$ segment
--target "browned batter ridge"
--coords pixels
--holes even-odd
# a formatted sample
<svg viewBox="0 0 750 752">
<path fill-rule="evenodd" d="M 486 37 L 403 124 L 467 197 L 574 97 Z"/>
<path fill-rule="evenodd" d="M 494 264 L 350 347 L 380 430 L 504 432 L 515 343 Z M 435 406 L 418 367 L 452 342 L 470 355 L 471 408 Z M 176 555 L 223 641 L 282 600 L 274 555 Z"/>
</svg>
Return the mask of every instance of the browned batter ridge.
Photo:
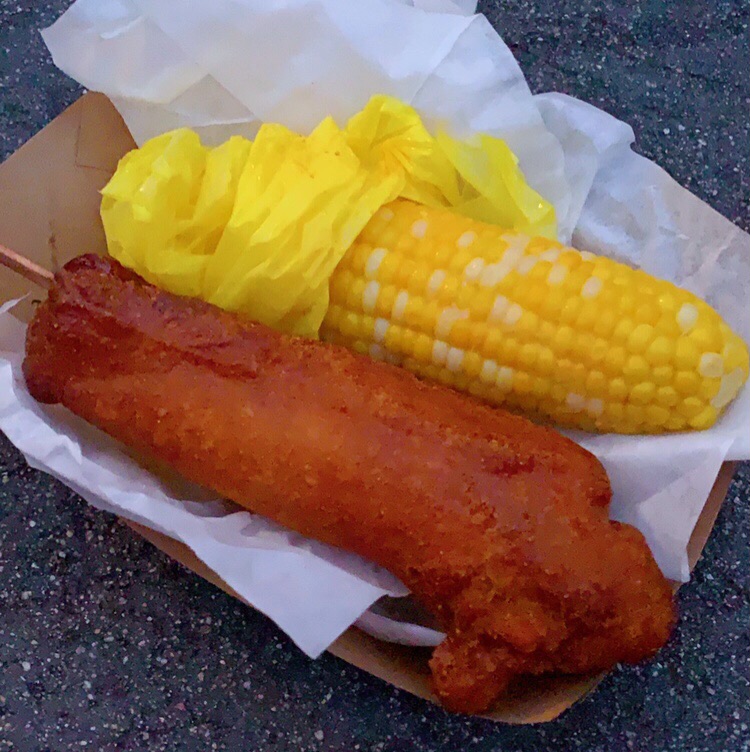
<svg viewBox="0 0 750 752">
<path fill-rule="evenodd" d="M 449 635 L 435 651 L 431 663 L 435 690 L 447 709 L 474 713 L 488 708 L 515 675 L 608 669 L 619 661 L 636 662 L 652 654 L 667 640 L 675 616 L 670 589 L 637 529 L 608 520 L 610 484 L 598 459 L 555 431 L 441 387 L 425 383 L 401 369 L 319 342 L 286 336 L 202 302 L 161 292 L 112 260 L 83 255 L 66 265 L 29 328 L 24 372 L 30 392 L 40 402 L 59 403 L 121 441 L 171 465 L 184 476 L 305 535 L 360 554 L 396 574 Z"/>
</svg>

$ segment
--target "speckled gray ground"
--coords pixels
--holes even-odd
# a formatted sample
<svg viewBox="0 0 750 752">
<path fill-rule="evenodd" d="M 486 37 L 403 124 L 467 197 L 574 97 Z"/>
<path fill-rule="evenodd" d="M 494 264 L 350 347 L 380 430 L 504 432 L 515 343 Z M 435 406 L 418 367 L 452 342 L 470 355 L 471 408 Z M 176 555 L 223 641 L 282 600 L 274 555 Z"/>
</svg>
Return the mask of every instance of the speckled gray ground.
<svg viewBox="0 0 750 752">
<path fill-rule="evenodd" d="M 310 662 L 269 622 L 168 560 L 111 517 L 92 510 L 66 488 L 30 468 L 0 435 L 0 751 L 82 750 L 464 750 L 516 752 L 523 750 L 644 750 L 738 751 L 750 749 L 748 622 L 750 468 L 746 465 L 738 472 L 693 582 L 679 593 L 681 620 L 673 639 L 657 660 L 644 667 L 622 669 L 606 679 L 598 691 L 555 722 L 536 728 L 507 727 L 453 717 L 330 657 Z M 712 1 L 683 3 L 570 0 L 531 2 L 484 3 L 483 9 L 512 46 L 535 91 L 556 89 L 587 99 L 634 125 L 641 150 L 727 217 L 748 229 L 748 4 Z M 54 69 L 35 30 L 53 20 L 68 2 L 0 2 L 0 158 L 6 156 L 77 97 L 80 90 Z"/>
</svg>

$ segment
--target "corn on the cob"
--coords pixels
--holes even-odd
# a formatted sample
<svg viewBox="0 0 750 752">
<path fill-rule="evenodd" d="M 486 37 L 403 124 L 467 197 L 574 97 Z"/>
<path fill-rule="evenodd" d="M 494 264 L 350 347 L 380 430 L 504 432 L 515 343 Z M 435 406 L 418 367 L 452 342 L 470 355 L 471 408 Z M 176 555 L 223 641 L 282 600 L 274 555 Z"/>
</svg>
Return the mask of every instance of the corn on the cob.
<svg viewBox="0 0 750 752">
<path fill-rule="evenodd" d="M 525 237 L 445 211 L 399 200 L 379 210 L 336 268 L 330 284 L 331 302 L 320 333 L 323 338 L 400 365 L 420 375 L 488 400 L 569 427 L 616 433 L 646 433 L 708 428 L 739 390 L 748 376 L 748 348 L 711 307 L 685 290 L 614 261 L 569 248 L 549 239 Z"/>
</svg>

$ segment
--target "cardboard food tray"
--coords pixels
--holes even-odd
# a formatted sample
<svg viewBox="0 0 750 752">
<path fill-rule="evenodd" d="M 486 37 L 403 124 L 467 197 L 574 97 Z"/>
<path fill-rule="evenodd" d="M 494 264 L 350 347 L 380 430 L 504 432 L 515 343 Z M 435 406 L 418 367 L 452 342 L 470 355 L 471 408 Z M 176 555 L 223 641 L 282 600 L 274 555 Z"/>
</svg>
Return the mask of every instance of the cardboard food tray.
<svg viewBox="0 0 750 752">
<path fill-rule="evenodd" d="M 103 95 L 90 93 L 83 96 L 0 166 L 0 242 L 53 271 L 75 256 L 85 252 L 106 253 L 105 239 L 99 216 L 100 191 L 114 171 L 121 156 L 135 145 L 114 106 Z M 437 702 L 429 689 L 428 650 L 383 643 L 351 627 L 328 649 L 332 654 L 410 693 Z M 604 675 L 581 677 L 546 677 L 519 681 L 486 718 L 511 723 L 536 723 L 552 720 L 592 690 Z M 736 463 L 725 463 L 693 532 L 688 549 L 691 568 L 695 565 L 707 540 L 732 477 Z M 128 525 L 166 554 L 235 597 L 240 597 L 182 543 L 133 522 Z M 45 292 L 7 269 L 0 267 L 0 289 L 3 300 L 31 293 L 13 312 L 27 322 L 33 313 L 33 301 L 44 297 Z"/>
</svg>

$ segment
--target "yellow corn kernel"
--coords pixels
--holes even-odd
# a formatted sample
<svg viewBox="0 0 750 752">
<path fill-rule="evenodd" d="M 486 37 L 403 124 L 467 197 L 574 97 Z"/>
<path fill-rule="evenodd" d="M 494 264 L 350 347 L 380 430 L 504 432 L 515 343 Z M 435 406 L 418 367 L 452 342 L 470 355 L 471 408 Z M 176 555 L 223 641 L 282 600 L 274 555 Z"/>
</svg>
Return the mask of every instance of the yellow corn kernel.
<svg viewBox="0 0 750 752">
<path fill-rule="evenodd" d="M 593 324 L 592 330 L 595 335 L 600 338 L 610 338 L 616 324 L 616 318 L 613 310 L 604 310 L 599 312 Z"/>
<path fill-rule="evenodd" d="M 360 354 L 365 355 L 369 354 L 370 346 L 369 344 L 363 341 L 359 340 L 355 340 L 351 346 L 354 351 Z"/>
<path fill-rule="evenodd" d="M 468 286 L 465 288 L 470 295 L 470 306 L 474 318 L 478 321 L 482 321 L 486 320 L 492 308 L 495 301 L 496 295 L 495 291 L 487 288 L 472 286 Z"/>
<path fill-rule="evenodd" d="M 703 430 L 711 426 L 716 420 L 718 416 L 715 408 L 711 406 L 707 406 L 700 412 L 689 420 L 689 425 L 696 430 Z"/>
<path fill-rule="evenodd" d="M 720 351 L 724 343 L 717 324 L 712 325 L 706 322 L 697 324 L 691 332 L 689 336 L 691 341 L 701 352 L 710 351 Z"/>
<path fill-rule="evenodd" d="M 575 326 L 578 330 L 587 331 L 593 330 L 594 327 L 598 318 L 598 312 L 595 306 L 588 304 L 583 304 L 579 310 Z"/>
<path fill-rule="evenodd" d="M 515 367 L 520 364 L 520 345 L 516 339 L 509 337 L 503 338 L 500 350 L 501 357 L 501 361 Z"/>
<path fill-rule="evenodd" d="M 430 361 L 432 356 L 432 350 L 434 341 L 432 337 L 423 333 L 419 333 L 416 338 L 414 344 L 413 355 L 416 360 L 421 363 L 425 363 Z"/>
<path fill-rule="evenodd" d="M 643 353 L 652 341 L 654 335 L 654 331 L 652 325 L 640 323 L 631 332 L 628 338 L 627 343 L 628 348 L 631 352 L 638 353 Z"/>
<path fill-rule="evenodd" d="M 606 402 L 604 408 L 604 416 L 606 423 L 620 425 L 625 421 L 625 407 L 623 402 Z"/>
<path fill-rule="evenodd" d="M 660 316 L 661 310 L 657 300 L 644 299 L 638 304 L 635 311 L 635 317 L 637 321 L 649 325 L 655 325 Z"/>
<path fill-rule="evenodd" d="M 677 342 L 675 348 L 675 357 L 674 361 L 675 367 L 681 370 L 692 370 L 697 367 L 700 356 L 700 351 L 694 342 L 686 337 L 681 337 Z"/>
<path fill-rule="evenodd" d="M 637 305 L 636 300 L 634 296 L 635 290 L 624 292 L 620 297 L 618 303 L 620 314 L 625 316 L 634 312 Z"/>
<path fill-rule="evenodd" d="M 391 324 L 387 328 L 383 337 L 382 343 L 388 352 L 402 354 L 405 350 L 404 345 L 406 330 L 402 327 L 395 324 Z"/>
<path fill-rule="evenodd" d="M 440 300 L 445 304 L 450 305 L 455 301 L 459 287 L 461 283 L 456 277 L 450 276 L 446 278 L 446 279 L 440 289 L 439 296 Z"/>
<path fill-rule="evenodd" d="M 462 368 L 464 373 L 472 379 L 476 379 L 481 372 L 484 360 L 479 353 L 472 351 L 466 351 L 463 361 Z"/>
<path fill-rule="evenodd" d="M 552 374 L 556 366 L 556 360 L 552 350 L 545 346 L 542 346 L 538 352 L 535 367 L 535 371 L 541 375 L 547 377 Z"/>
<path fill-rule="evenodd" d="M 550 384 L 550 389 L 549 393 L 552 400 L 559 410 L 560 406 L 564 406 L 566 402 L 568 392 L 566 390 L 559 382 L 551 381 Z"/>
<path fill-rule="evenodd" d="M 363 310 L 363 299 L 366 283 L 364 279 L 354 278 L 348 287 L 345 300 L 347 307 L 351 310 L 355 310 L 359 311 Z M 377 299 L 377 292 L 374 297 Z"/>
<path fill-rule="evenodd" d="M 617 346 L 612 346 L 603 360 L 603 364 L 605 368 L 610 375 L 622 374 L 627 357 L 627 353 L 623 347 Z"/>
<path fill-rule="evenodd" d="M 724 360 L 726 372 L 731 372 L 737 368 L 748 369 L 748 350 L 742 347 L 739 341 L 731 341 L 725 345 L 722 351 L 722 356 Z"/>
<path fill-rule="evenodd" d="M 700 389 L 700 397 L 709 403 L 719 392 L 721 387 L 721 379 L 717 378 L 703 379 Z"/>
<path fill-rule="evenodd" d="M 630 391 L 629 398 L 633 404 L 644 405 L 652 401 L 656 393 L 656 388 L 654 384 L 650 382 L 641 382 L 632 387 Z"/>
<path fill-rule="evenodd" d="M 390 317 L 395 300 L 399 290 L 394 285 L 381 286 L 374 311 L 381 315 Z"/>
<path fill-rule="evenodd" d="M 633 381 L 638 382 L 646 379 L 650 373 L 650 369 L 646 360 L 641 355 L 632 355 L 627 360 L 623 368 L 623 374 Z"/>
<path fill-rule="evenodd" d="M 645 409 L 641 406 L 628 403 L 625 406 L 625 413 L 626 419 L 636 427 L 640 427 L 645 421 Z"/>
<path fill-rule="evenodd" d="M 686 419 L 678 413 L 672 412 L 669 418 L 664 424 L 665 429 L 669 431 L 682 431 L 686 429 L 687 425 Z"/>
<path fill-rule="evenodd" d="M 745 382 L 750 364 L 747 348 L 712 309 L 689 293 L 611 260 L 579 253 L 544 238 L 515 240 L 506 230 L 467 219 L 449 211 L 397 200 L 377 214 L 347 252 L 330 280 L 330 304 L 320 335 L 383 359 L 398 359 L 404 367 L 425 378 L 437 380 L 487 400 L 577 428 L 625 433 L 675 431 L 709 426 Z"/>
<path fill-rule="evenodd" d="M 635 323 L 629 318 L 622 318 L 616 325 L 612 334 L 614 341 L 622 343 L 627 343 L 631 334 L 635 327 Z"/>
<path fill-rule="evenodd" d="M 685 397 L 677 406 L 677 411 L 686 418 L 690 419 L 698 415 L 704 409 L 704 404 L 698 397 Z"/>
<path fill-rule="evenodd" d="M 573 346 L 575 336 L 575 332 L 570 326 L 561 326 L 558 330 L 554 340 L 554 345 L 557 352 L 562 355 L 570 352 Z"/>
<path fill-rule="evenodd" d="M 551 385 L 548 379 L 537 377 L 533 377 L 532 393 L 537 399 L 541 399 L 545 397 L 550 393 Z"/>
<path fill-rule="evenodd" d="M 663 407 L 670 408 L 675 406 L 679 400 L 678 392 L 671 386 L 661 386 L 656 389 L 655 403 Z"/>
<path fill-rule="evenodd" d="M 533 391 L 533 379 L 524 371 L 516 370 L 513 381 L 513 388 L 521 395 L 531 394 Z"/>
<path fill-rule="evenodd" d="M 601 397 L 607 394 L 608 380 L 604 373 L 597 370 L 590 371 L 586 379 L 585 388 L 586 394 L 596 397 Z"/>
<path fill-rule="evenodd" d="M 520 345 L 517 357 L 521 366 L 530 371 L 536 363 L 542 348 L 534 342 L 530 342 Z"/>
<path fill-rule="evenodd" d="M 472 344 L 472 334 L 476 327 L 468 320 L 457 320 L 452 327 L 449 336 L 449 340 L 453 346 L 466 349 Z"/>
<path fill-rule="evenodd" d="M 674 385 L 677 391 L 683 395 L 693 395 L 699 392 L 701 384 L 701 380 L 697 373 L 693 371 L 679 371 L 674 378 Z"/>
<path fill-rule="evenodd" d="M 670 416 L 670 411 L 662 406 L 656 405 L 647 405 L 645 409 L 645 419 L 647 424 L 655 428 L 660 427 L 665 425 Z"/>
<path fill-rule="evenodd" d="M 671 384 L 674 376 L 674 369 L 668 365 L 663 366 L 658 366 L 653 369 L 653 376 L 655 384 L 662 386 Z"/>
<path fill-rule="evenodd" d="M 628 387 L 626 382 L 623 378 L 617 377 L 610 380 L 608 389 L 608 393 L 611 400 L 615 402 L 624 401 L 628 394 Z"/>
<path fill-rule="evenodd" d="M 576 322 L 582 306 L 583 302 L 581 298 L 577 296 L 571 296 L 563 305 L 559 315 L 559 323 L 571 326 Z"/>
<path fill-rule="evenodd" d="M 588 356 L 593 364 L 596 364 L 597 368 L 601 367 L 610 350 L 610 345 L 606 340 L 599 337 L 596 337 L 593 341 L 591 349 Z"/>
<path fill-rule="evenodd" d="M 645 354 L 646 359 L 654 366 L 661 366 L 670 363 L 675 354 L 675 347 L 672 341 L 666 336 L 660 335 L 653 339 L 647 348 Z"/>
<path fill-rule="evenodd" d="M 498 354 L 501 350 L 503 342 L 505 338 L 501 332 L 497 329 L 483 326 L 481 331 L 484 335 L 480 346 L 480 350 L 486 358 L 492 358 Z"/>
<path fill-rule="evenodd" d="M 585 362 L 591 357 L 596 341 L 595 337 L 591 334 L 587 332 L 579 332 L 576 336 L 572 347 L 571 348 L 571 352 L 579 362 Z"/>
</svg>

